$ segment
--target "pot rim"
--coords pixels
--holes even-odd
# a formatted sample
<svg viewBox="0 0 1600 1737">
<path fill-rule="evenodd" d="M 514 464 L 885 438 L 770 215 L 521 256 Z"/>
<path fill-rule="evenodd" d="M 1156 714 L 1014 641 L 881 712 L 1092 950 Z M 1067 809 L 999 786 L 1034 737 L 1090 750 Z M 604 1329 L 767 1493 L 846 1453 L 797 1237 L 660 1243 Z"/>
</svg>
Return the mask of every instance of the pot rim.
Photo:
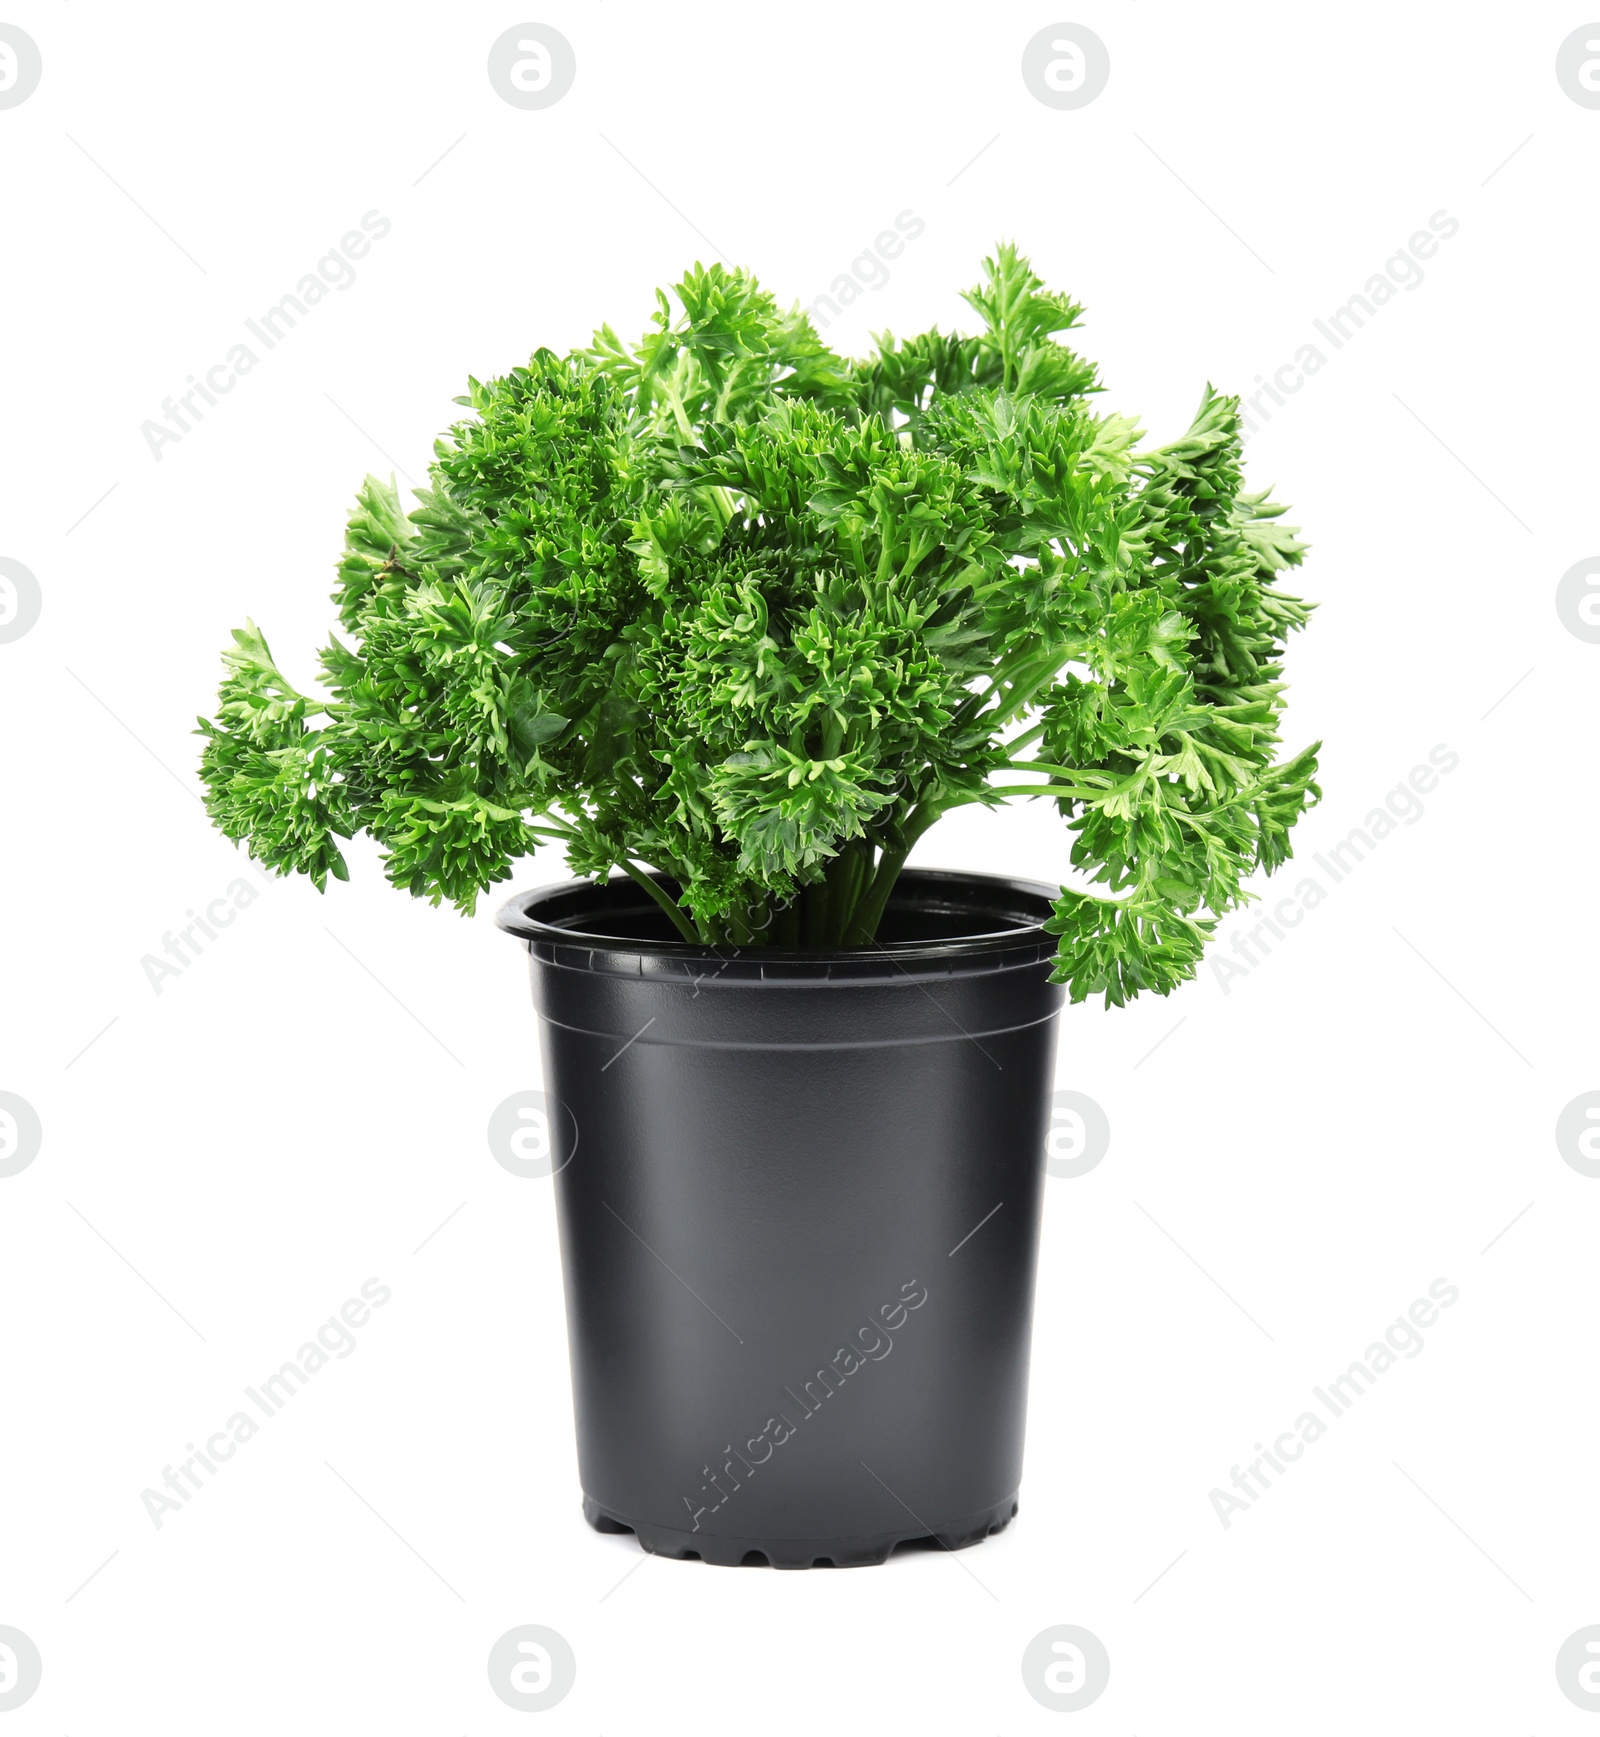
<svg viewBox="0 0 1600 1737">
<path fill-rule="evenodd" d="M 981 872 L 909 867 L 903 870 L 890 897 L 891 905 L 911 903 L 931 911 L 955 912 L 976 907 L 975 915 L 999 916 L 1009 902 L 1017 920 L 1005 927 L 982 929 L 970 935 L 816 950 L 734 947 L 687 942 L 677 938 L 644 939 L 575 926 L 583 920 L 582 903 L 603 897 L 610 889 L 635 891 L 641 911 L 654 908 L 628 875 L 612 876 L 605 884 L 579 878 L 514 894 L 496 911 L 496 926 L 528 944 L 710 964 L 726 964 L 732 957 L 763 964 L 803 967 L 859 965 L 875 958 L 900 962 L 970 959 L 1053 942 L 1042 927 L 1060 892 L 1048 883 Z M 534 911 L 564 904 L 569 906 L 568 921 L 546 921 Z M 651 874 L 665 888 L 674 884 L 667 875 Z M 1036 907 L 1031 920 L 1023 905 Z"/>
</svg>

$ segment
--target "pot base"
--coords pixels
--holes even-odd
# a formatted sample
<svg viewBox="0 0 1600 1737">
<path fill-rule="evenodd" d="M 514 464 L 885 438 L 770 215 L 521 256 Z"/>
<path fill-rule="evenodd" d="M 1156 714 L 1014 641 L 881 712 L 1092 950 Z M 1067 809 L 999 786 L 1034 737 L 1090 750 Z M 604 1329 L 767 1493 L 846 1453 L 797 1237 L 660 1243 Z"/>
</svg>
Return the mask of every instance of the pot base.
<svg viewBox="0 0 1600 1737">
<path fill-rule="evenodd" d="M 782 1569 L 882 1565 L 898 1545 L 929 1540 L 946 1551 L 970 1547 L 1003 1530 L 1018 1511 L 1016 1495 L 943 1528 L 920 1527 L 902 1531 L 831 1538 L 739 1538 L 632 1523 L 584 1495 L 583 1512 L 590 1526 L 603 1533 L 634 1533 L 645 1551 L 678 1560 L 695 1559 L 722 1566 L 769 1566 Z"/>
</svg>

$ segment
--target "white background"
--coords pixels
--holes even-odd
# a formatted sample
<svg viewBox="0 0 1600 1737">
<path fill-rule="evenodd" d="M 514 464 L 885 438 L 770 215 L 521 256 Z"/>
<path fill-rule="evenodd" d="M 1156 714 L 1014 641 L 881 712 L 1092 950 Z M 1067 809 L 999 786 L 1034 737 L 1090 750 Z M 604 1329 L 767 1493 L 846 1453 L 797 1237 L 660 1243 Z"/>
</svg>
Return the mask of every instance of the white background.
<svg viewBox="0 0 1600 1737">
<path fill-rule="evenodd" d="M 1557 85 L 1556 48 L 1588 15 L 1562 6 L 1017 6 L 300 5 L 192 8 L 18 2 L 4 10 L 42 49 L 39 90 L 0 118 L 3 554 L 38 576 L 42 618 L 0 654 L 1 1087 L 29 1100 L 45 1127 L 38 1160 L 0 1184 L 0 1621 L 33 1637 L 45 1679 L 2 1733 L 522 1730 L 487 1687 L 488 1648 L 517 1623 L 556 1627 L 576 1650 L 578 1682 L 546 1728 L 1002 1731 L 1057 1729 L 1019 1675 L 1025 1643 L 1057 1622 L 1090 1628 L 1111 1654 L 1110 1689 L 1073 1727 L 1103 1733 L 1590 1730 L 1555 1681 L 1557 1646 L 1599 1616 L 1595 1363 L 1600 1187 L 1560 1159 L 1556 1114 L 1600 1081 L 1592 1007 L 1599 653 L 1557 619 L 1556 580 L 1594 550 L 1596 187 L 1600 118 Z M 840 348 L 971 318 L 956 296 L 1002 237 L 1088 306 L 1082 345 L 1156 440 L 1181 432 L 1205 382 L 1252 391 L 1440 210 L 1460 231 L 1251 440 L 1251 480 L 1275 486 L 1313 546 L 1301 588 L 1323 606 L 1292 650 L 1288 748 L 1322 737 L 1326 801 L 1302 824 L 1279 898 L 1440 743 L 1460 766 L 1254 970 L 1115 1011 L 1064 1015 L 1058 1080 L 1106 1107 L 1111 1152 L 1088 1177 L 1049 1183 L 1022 1513 L 1006 1534 L 960 1556 L 914 1553 L 862 1572 L 738 1573 L 656 1559 L 585 1528 L 579 1510 L 551 1189 L 496 1166 L 483 1134 L 493 1106 L 539 1079 L 523 957 L 483 910 L 472 922 L 396 895 L 358 844 L 348 887 L 275 883 L 157 995 L 140 962 L 246 870 L 200 809 L 193 768 L 229 628 L 253 615 L 292 674 L 311 680 L 347 503 L 367 469 L 420 476 L 465 378 L 647 321 L 653 288 L 716 252 L 809 303 L 907 209 L 927 228 L 825 335 Z M 394 1295 L 327 1370 L 158 1532 L 139 1498 L 373 1275 Z M 1441 1276 L 1461 1299 L 1271 1491 L 1224 1529 L 1209 1497 Z M 139 429 L 374 208 L 393 231 L 197 428 L 153 458 Z M 925 839 L 918 861 L 1060 877 L 1067 836 L 1046 812 L 954 818 Z M 571 94 L 542 113 L 509 107 L 486 79 L 488 44 L 527 18 L 563 31 L 578 56 Z M 1110 85 L 1081 111 L 1047 109 L 1022 84 L 1023 44 L 1058 19 L 1089 25 L 1110 50 Z M 517 885 L 564 877 L 550 852 Z"/>
</svg>

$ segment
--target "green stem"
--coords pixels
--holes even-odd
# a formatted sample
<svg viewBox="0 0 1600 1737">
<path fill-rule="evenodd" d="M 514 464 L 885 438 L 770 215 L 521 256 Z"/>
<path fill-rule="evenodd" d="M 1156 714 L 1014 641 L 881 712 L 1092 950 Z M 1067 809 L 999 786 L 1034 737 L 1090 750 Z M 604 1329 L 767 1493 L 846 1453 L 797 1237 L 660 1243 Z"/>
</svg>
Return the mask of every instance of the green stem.
<svg viewBox="0 0 1600 1737">
<path fill-rule="evenodd" d="M 998 728 L 1024 710 L 1039 690 L 1055 679 L 1060 666 L 1053 658 L 1043 671 L 1023 687 L 1014 687 L 1008 696 L 1004 712 L 996 716 L 993 727 Z"/>
<path fill-rule="evenodd" d="M 852 841 L 841 853 L 843 864 L 832 900 L 830 945 L 844 945 L 865 887 L 874 871 L 871 846 L 864 847 L 859 841 Z"/>
<path fill-rule="evenodd" d="M 995 697 L 1016 671 L 1024 667 L 1038 655 L 1030 651 L 996 667 L 990 674 L 989 686 L 963 701 L 954 715 L 954 722 L 960 725 L 975 716 L 990 699 Z"/>
<path fill-rule="evenodd" d="M 649 894 L 667 915 L 683 938 L 693 944 L 699 944 L 702 939 L 680 907 L 668 897 L 653 878 L 626 859 L 622 865 L 630 877 Z"/>
<path fill-rule="evenodd" d="M 1036 739 L 1042 736 L 1047 726 L 1044 720 L 1040 720 L 1026 731 L 1008 740 L 1003 746 L 1014 752 L 1029 745 Z"/>
<path fill-rule="evenodd" d="M 828 911 L 829 887 L 826 878 L 805 887 L 799 896 L 803 906 L 803 945 L 807 950 L 820 949 L 826 946 L 826 927 Z"/>
<path fill-rule="evenodd" d="M 1016 771 L 1034 771 L 1071 778 L 1078 778 L 1097 775 L 1083 768 L 1061 765 L 1034 759 L 1027 760 L 1009 760 L 1001 763 L 997 769 Z M 1016 745 L 1007 743 L 1008 748 Z"/>
<path fill-rule="evenodd" d="M 870 883 L 855 910 L 843 937 L 844 945 L 871 945 L 894 884 L 909 854 L 910 845 L 883 853 Z"/>
<path fill-rule="evenodd" d="M 1041 664 L 1036 653 L 1029 652 L 994 670 L 988 689 L 972 696 L 958 708 L 954 721 L 959 725 L 973 720 L 992 699 L 1001 702 L 987 720 L 992 729 L 997 729 L 1021 711 L 1038 691 L 1054 679 L 1065 657 L 1052 652 Z M 1015 685 L 1031 665 L 1032 671 L 1021 685 Z M 1008 687 L 1010 691 L 1002 695 L 1001 690 Z"/>
<path fill-rule="evenodd" d="M 850 920 L 843 937 L 845 945 L 868 945 L 872 943 L 895 884 L 915 843 L 943 812 L 942 807 L 925 811 L 912 809 L 901 824 L 899 841 L 894 848 L 883 851 L 876 869 Z"/>
<path fill-rule="evenodd" d="M 1070 799 L 1083 802 L 1093 802 L 1102 797 L 1105 792 L 1058 784 L 1045 784 L 1008 787 L 984 786 L 981 796 L 1003 798 L 1041 796 Z M 981 799 L 975 796 L 963 799 L 969 801 Z"/>
</svg>

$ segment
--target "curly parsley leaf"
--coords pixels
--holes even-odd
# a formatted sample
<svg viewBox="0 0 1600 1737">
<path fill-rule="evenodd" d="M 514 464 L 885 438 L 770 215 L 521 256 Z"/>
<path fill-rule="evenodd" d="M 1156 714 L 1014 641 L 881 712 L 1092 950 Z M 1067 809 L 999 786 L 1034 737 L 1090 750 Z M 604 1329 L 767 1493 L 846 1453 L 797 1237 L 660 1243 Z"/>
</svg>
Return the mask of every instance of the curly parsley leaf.
<svg viewBox="0 0 1600 1737">
<path fill-rule="evenodd" d="M 214 719 L 200 721 L 208 811 L 218 826 L 277 872 L 344 877 L 338 841 L 366 831 L 397 887 L 467 911 L 531 849 L 558 840 L 576 873 L 643 875 L 682 932 L 712 942 L 821 947 L 869 943 L 906 856 L 936 819 L 960 805 L 1042 797 L 1059 807 L 1077 880 L 1056 904 L 1057 976 L 1077 999 L 1169 992 L 1192 975 L 1218 918 L 1247 898 L 1246 879 L 1288 860 L 1293 823 L 1319 797 L 1314 747 L 1279 761 L 1285 643 L 1311 609 L 1278 586 L 1306 552 L 1277 502 L 1243 487 L 1238 401 L 1207 386 L 1188 431 L 1152 448 L 1129 417 L 1095 410 L 1096 368 L 1065 342 L 1083 315 L 1007 243 L 965 298 L 982 325 L 974 335 L 881 336 L 871 359 L 848 362 L 745 272 L 698 264 L 657 306 L 637 344 L 605 328 L 566 357 L 542 349 L 498 379 L 472 380 L 408 514 L 393 483 L 367 477 L 350 514 L 334 595 L 341 631 L 320 654 L 324 698 L 294 689 L 252 623 L 235 634 Z"/>
</svg>

